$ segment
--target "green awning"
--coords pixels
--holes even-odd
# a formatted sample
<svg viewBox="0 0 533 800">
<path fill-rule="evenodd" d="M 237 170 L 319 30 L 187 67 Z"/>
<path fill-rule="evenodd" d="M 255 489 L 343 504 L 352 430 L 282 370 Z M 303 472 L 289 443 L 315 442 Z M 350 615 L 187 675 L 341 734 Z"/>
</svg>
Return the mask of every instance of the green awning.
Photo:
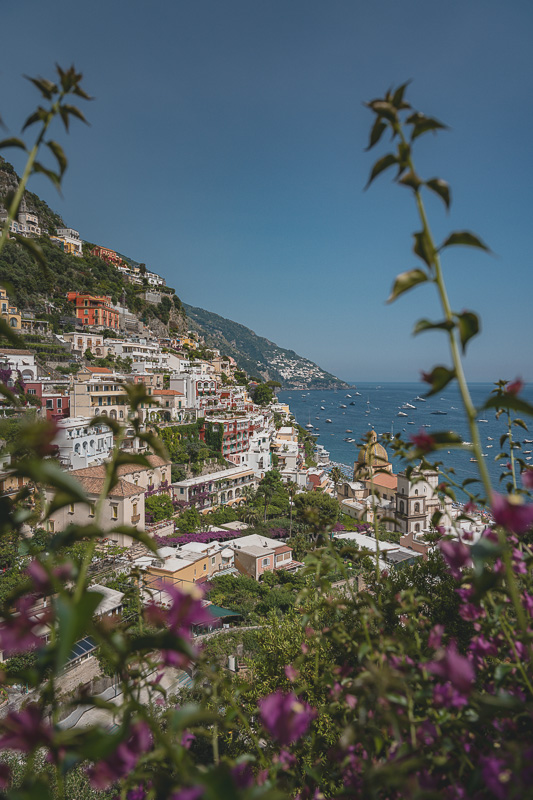
<svg viewBox="0 0 533 800">
<path fill-rule="evenodd" d="M 243 616 L 238 613 L 222 607 L 215 605 L 210 605 L 206 607 L 209 612 L 215 617 L 221 618 L 235 616 Z"/>
</svg>

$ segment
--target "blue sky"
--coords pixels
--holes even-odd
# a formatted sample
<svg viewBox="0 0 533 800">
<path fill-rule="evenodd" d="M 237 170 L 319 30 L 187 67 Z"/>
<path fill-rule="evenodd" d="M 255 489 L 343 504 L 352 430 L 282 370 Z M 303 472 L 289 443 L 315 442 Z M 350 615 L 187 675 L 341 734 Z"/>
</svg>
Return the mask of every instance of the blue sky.
<svg viewBox="0 0 533 800">
<path fill-rule="evenodd" d="M 441 176 L 451 183 L 454 204 L 448 216 L 439 200 L 428 199 L 428 212 L 437 240 L 453 229 L 473 229 L 491 246 L 495 256 L 457 247 L 443 260 L 453 309 L 475 309 L 482 317 L 483 335 L 471 343 L 465 365 L 470 380 L 531 379 L 532 290 L 531 249 L 533 88 L 532 5 L 530 0 L 448 0 L 444 3 L 421 0 L 268 0 L 176 0 L 81 2 L 23 0 L 3 6 L 0 66 L 0 113 L 13 135 L 37 102 L 37 93 L 21 74 L 52 76 L 55 62 L 82 70 L 86 90 L 96 98 L 84 108 L 92 127 L 73 124 L 69 137 L 57 132 L 70 161 L 61 197 L 38 175 L 30 188 L 43 196 L 83 237 L 131 256 L 164 276 L 184 301 L 226 315 L 348 380 L 415 380 L 435 363 L 449 363 L 442 334 L 410 335 L 418 317 L 439 318 L 439 310 L 429 286 L 386 306 L 394 275 L 416 265 L 410 234 L 419 228 L 411 194 L 385 177 L 363 192 L 373 159 L 385 150 L 364 153 L 372 117 L 362 102 L 382 94 L 389 86 L 413 79 L 408 98 L 416 107 L 445 121 L 450 131 L 421 138 L 414 156 L 423 177 Z M 4 153 L 20 169 L 21 161 L 13 150 Z"/>
</svg>

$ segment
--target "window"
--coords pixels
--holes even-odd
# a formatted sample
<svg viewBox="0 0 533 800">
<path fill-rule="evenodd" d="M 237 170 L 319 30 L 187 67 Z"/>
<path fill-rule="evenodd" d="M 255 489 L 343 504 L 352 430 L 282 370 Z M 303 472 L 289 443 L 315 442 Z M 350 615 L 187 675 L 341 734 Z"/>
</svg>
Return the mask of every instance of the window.
<svg viewBox="0 0 533 800">
<path fill-rule="evenodd" d="M 63 399 L 59 398 L 57 400 L 57 408 L 60 409 L 62 408 L 62 400 Z"/>
<path fill-rule="evenodd" d="M 262 566 L 265 567 L 269 566 L 270 564 L 270 558 L 263 558 L 262 561 Z"/>
<path fill-rule="evenodd" d="M 112 519 L 116 520 L 117 518 L 118 520 L 118 506 L 116 505 L 112 505 Z"/>
<path fill-rule="evenodd" d="M 214 566 L 216 562 L 216 557 L 213 556 L 211 559 L 211 565 Z"/>
<path fill-rule="evenodd" d="M 46 402 L 46 409 L 53 409 L 53 400 L 51 399 L 47 399 Z"/>
<path fill-rule="evenodd" d="M 69 509 L 68 513 L 70 514 L 74 514 L 74 504 L 72 503 L 70 504 L 69 505 Z"/>
<path fill-rule="evenodd" d="M 89 516 L 94 517 L 95 515 L 95 505 L 94 503 L 90 503 L 89 506 Z"/>
<path fill-rule="evenodd" d="M 207 566 L 204 562 L 203 569 L 205 572 L 207 568 Z"/>
<path fill-rule="evenodd" d="M 415 513 L 419 513 L 420 511 L 420 502 L 419 504 L 418 502 L 414 504 L 414 511 Z"/>
</svg>

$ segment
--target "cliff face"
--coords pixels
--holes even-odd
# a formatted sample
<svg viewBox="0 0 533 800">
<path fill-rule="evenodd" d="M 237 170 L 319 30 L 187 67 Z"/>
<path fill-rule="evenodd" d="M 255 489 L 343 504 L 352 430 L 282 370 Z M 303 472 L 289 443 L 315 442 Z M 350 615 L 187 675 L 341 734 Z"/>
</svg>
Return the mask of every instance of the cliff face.
<svg viewBox="0 0 533 800">
<path fill-rule="evenodd" d="M 41 226 L 52 232 L 58 227 L 64 227 L 64 222 L 60 215 L 51 210 L 49 206 L 37 195 L 27 190 L 24 194 L 27 210 L 38 215 L 40 220 Z M 2 212 L 5 208 L 5 199 L 12 193 L 16 192 L 19 184 L 19 177 L 10 163 L 0 156 L 0 219 L 6 217 Z"/>
</svg>

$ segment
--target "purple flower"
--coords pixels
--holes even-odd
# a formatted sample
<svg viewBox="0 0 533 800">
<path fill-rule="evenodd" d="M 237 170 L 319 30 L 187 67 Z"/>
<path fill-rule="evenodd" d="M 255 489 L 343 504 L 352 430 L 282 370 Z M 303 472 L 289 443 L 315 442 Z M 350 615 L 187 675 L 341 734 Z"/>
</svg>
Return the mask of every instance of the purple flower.
<svg viewBox="0 0 533 800">
<path fill-rule="evenodd" d="M 488 789 L 492 792 L 498 800 L 505 800 L 509 795 L 509 784 L 512 779 L 512 774 L 510 770 L 506 769 L 506 765 L 503 759 L 491 756 L 482 759 L 482 776 Z"/>
<path fill-rule="evenodd" d="M 458 653 L 455 642 L 451 642 L 442 655 L 438 660 L 427 663 L 425 666 L 428 671 L 437 676 L 449 681 L 460 692 L 467 695 L 472 688 L 475 677 L 474 669 L 470 660 Z"/>
<path fill-rule="evenodd" d="M 512 494 L 504 496 L 493 492 L 492 501 L 492 511 L 495 523 L 516 534 L 522 534 L 529 530 L 533 524 L 533 504 L 525 504 L 521 496 Z"/>
<path fill-rule="evenodd" d="M 231 770 L 231 775 L 235 784 L 238 789 L 246 789 L 253 785 L 254 781 L 254 776 L 250 764 L 243 762 L 235 765 Z"/>
<path fill-rule="evenodd" d="M 192 787 L 187 787 L 183 788 L 176 792 L 171 795 L 170 800 L 198 800 L 203 796 L 205 789 L 201 786 L 196 786 Z"/>
<path fill-rule="evenodd" d="M 435 441 L 433 437 L 432 437 L 424 431 L 420 429 L 419 433 L 410 437 L 411 442 L 421 451 L 424 453 L 429 453 L 434 449 Z"/>
<path fill-rule="evenodd" d="M 460 708 L 465 706 L 468 704 L 468 700 L 466 696 L 453 687 L 451 683 L 449 682 L 443 684 L 436 684 L 433 693 L 433 699 L 436 705 L 439 706 L 449 708 Z"/>
<path fill-rule="evenodd" d="M 145 610 L 145 616 L 150 623 L 156 626 L 170 630 L 175 635 L 191 643 L 191 628 L 193 624 L 204 624 L 214 620 L 207 607 L 202 605 L 202 594 L 196 586 L 194 592 L 186 592 L 174 586 L 164 584 L 161 588 L 172 597 L 172 602 L 170 608 L 163 608 L 152 601 Z M 179 663 L 171 664 L 172 658 L 169 651 L 165 651 L 166 655 L 165 663 L 170 666 L 183 666 L 183 661 L 177 653 Z"/>
<path fill-rule="evenodd" d="M 295 681 L 299 675 L 299 671 L 289 664 L 284 667 L 285 677 L 291 682 Z"/>
<path fill-rule="evenodd" d="M 31 561 L 26 570 L 33 583 L 36 590 L 41 593 L 51 593 L 54 589 L 52 581 L 55 579 L 64 582 L 72 578 L 73 572 L 73 566 L 69 563 L 62 564 L 54 567 L 50 575 L 40 561 L 36 559 Z"/>
<path fill-rule="evenodd" d="M 473 638 L 470 644 L 469 649 L 474 656 L 479 667 L 487 656 L 495 656 L 498 654 L 498 650 L 495 644 L 484 637 L 484 636 L 480 635 Z"/>
<path fill-rule="evenodd" d="M 533 489 L 533 468 L 526 468 L 521 474 L 523 486 L 529 490 Z"/>
<path fill-rule="evenodd" d="M 279 690 L 259 700 L 260 717 L 263 725 L 273 738 L 283 745 L 287 745 L 298 740 L 306 733 L 312 720 L 316 715 L 316 711 L 307 704 L 299 700 L 297 696 L 292 693 L 285 693 Z"/>
<path fill-rule="evenodd" d="M 24 752 L 30 752 L 38 747 L 49 746 L 52 740 L 52 727 L 43 719 L 42 710 L 35 704 L 30 704 L 23 710 L 19 712 L 10 712 L 4 719 L 2 723 L 2 732 L 0 736 L 0 749 L 12 749 Z"/>
<path fill-rule="evenodd" d="M 442 636 L 444 632 L 444 625 L 435 625 L 430 632 L 428 639 L 428 646 L 434 649 L 438 649 L 441 645 Z"/>
<path fill-rule="evenodd" d="M 196 736 L 190 732 L 186 731 L 182 735 L 181 742 L 181 746 L 188 750 L 189 750 L 194 740 L 196 740 Z"/>
<path fill-rule="evenodd" d="M 25 596 L 16 601 L 14 614 L 4 619 L 0 631 L 0 648 L 8 656 L 35 648 L 41 645 L 42 641 L 35 632 L 50 616 L 50 610 L 38 617 L 31 613 L 35 600 L 30 596 Z"/>
<path fill-rule="evenodd" d="M 469 547 L 459 541 L 443 540 L 439 540 L 438 546 L 452 576 L 457 580 L 461 577 L 461 568 L 472 565 L 471 555 Z"/>
<path fill-rule="evenodd" d="M 148 751 L 152 743 L 152 738 L 149 726 L 144 722 L 138 722 L 132 726 L 129 737 L 120 743 L 114 752 L 105 759 L 93 765 L 88 771 L 91 787 L 98 789 L 105 789 L 134 770 L 139 758 Z"/>
</svg>

